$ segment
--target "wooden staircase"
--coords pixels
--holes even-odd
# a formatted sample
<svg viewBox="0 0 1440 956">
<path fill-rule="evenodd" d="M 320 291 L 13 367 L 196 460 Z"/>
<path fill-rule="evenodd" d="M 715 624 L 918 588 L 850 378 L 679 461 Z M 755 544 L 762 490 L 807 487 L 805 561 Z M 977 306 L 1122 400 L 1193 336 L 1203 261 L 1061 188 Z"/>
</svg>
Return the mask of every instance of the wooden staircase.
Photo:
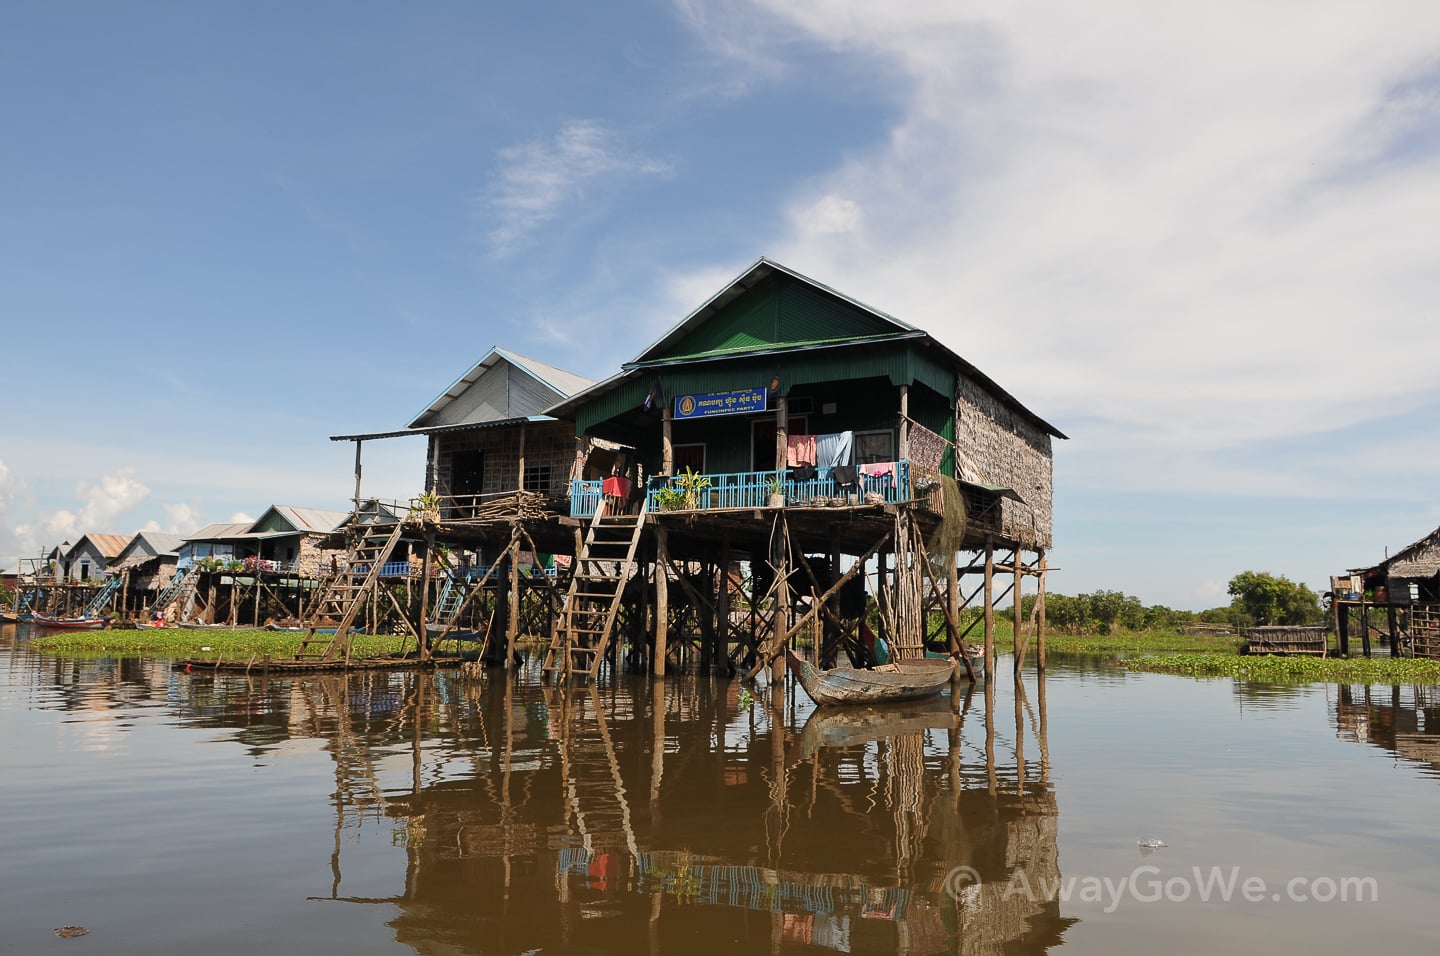
<svg viewBox="0 0 1440 956">
<path fill-rule="evenodd" d="M 645 511 L 637 515 L 605 516 L 602 508 L 592 520 L 580 554 L 576 558 L 560 621 L 547 650 L 542 672 L 595 677 L 608 649 L 625 586 L 636 570 L 635 556 L 645 523 Z"/>
<path fill-rule="evenodd" d="M 188 613 L 193 609 L 195 594 L 200 568 L 195 564 L 183 570 L 177 570 L 169 583 L 160 591 L 150 609 L 152 616 L 157 616 L 173 604 L 179 604 L 179 610 L 168 623 L 178 624 L 186 620 Z"/>
<path fill-rule="evenodd" d="M 375 522 L 361 525 L 352 540 L 344 569 L 326 584 L 307 614 L 307 630 L 295 655 L 295 660 L 330 662 L 348 651 L 350 627 L 378 584 L 383 566 L 395 549 L 405 527 L 403 521 L 394 518 L 392 523 Z M 317 632 L 331 627 L 335 627 L 334 634 Z"/>
</svg>

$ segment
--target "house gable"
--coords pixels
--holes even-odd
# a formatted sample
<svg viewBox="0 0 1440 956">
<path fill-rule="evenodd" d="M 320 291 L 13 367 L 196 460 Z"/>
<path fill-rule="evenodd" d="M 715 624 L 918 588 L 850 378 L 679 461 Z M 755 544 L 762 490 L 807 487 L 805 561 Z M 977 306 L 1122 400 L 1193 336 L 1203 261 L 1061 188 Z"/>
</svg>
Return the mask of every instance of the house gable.
<svg viewBox="0 0 1440 956">
<path fill-rule="evenodd" d="M 701 308 L 630 363 L 630 367 L 684 360 L 693 361 L 788 349 L 902 338 L 917 334 L 914 329 L 802 277 L 763 261 Z"/>
<path fill-rule="evenodd" d="M 409 428 L 418 428 L 515 420 L 541 415 L 546 408 L 567 397 L 569 387 L 578 390 L 591 384 L 588 380 L 501 349 L 494 349 L 438 397 L 410 423 Z"/>
</svg>

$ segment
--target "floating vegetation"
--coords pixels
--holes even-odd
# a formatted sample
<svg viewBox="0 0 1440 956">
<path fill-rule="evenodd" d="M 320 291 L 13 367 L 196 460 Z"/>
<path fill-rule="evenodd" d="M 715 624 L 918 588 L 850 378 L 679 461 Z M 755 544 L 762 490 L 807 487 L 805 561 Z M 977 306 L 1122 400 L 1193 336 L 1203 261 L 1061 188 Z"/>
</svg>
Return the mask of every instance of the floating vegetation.
<svg viewBox="0 0 1440 956">
<path fill-rule="evenodd" d="M 70 939 L 88 934 L 88 928 L 81 926 L 68 925 L 54 929 L 55 934 L 62 939 Z"/>
<path fill-rule="evenodd" d="M 1122 663 L 1131 670 L 1199 677 L 1226 677 L 1251 681 L 1294 684 L 1319 682 L 1389 684 L 1440 684 L 1440 660 L 1379 657 L 1375 658 L 1333 658 L 1206 654 L 1171 654 L 1127 659 Z"/>
<path fill-rule="evenodd" d="M 56 632 L 35 636 L 29 645 L 38 651 L 79 656 L 144 656 L 235 660 L 255 655 L 288 658 L 295 654 L 305 632 L 283 632 L 260 629 L 195 629 L 176 627 L 151 629 Z M 353 634 L 351 638 L 353 656 L 373 656 L 396 652 L 403 640 L 393 635 L 373 635 Z"/>
</svg>

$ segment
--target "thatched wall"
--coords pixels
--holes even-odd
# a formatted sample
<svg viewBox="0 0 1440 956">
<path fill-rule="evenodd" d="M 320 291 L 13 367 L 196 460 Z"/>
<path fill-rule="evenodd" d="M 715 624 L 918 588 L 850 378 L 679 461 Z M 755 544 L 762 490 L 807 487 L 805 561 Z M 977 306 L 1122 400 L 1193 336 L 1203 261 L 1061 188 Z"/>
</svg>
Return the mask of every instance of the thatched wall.
<svg viewBox="0 0 1440 956">
<path fill-rule="evenodd" d="M 516 490 L 519 482 L 520 436 L 522 425 L 518 425 L 438 434 L 431 439 L 438 444 L 438 453 L 432 459 L 437 465 L 434 484 L 440 495 L 457 494 L 451 485 L 453 455 L 459 451 L 477 450 L 484 453 L 483 487 L 479 494 L 493 494 Z M 526 422 L 524 454 L 527 470 L 549 468 L 549 481 L 542 486 L 523 489 L 560 497 L 569 495 L 569 482 L 576 450 L 573 422 Z M 425 488 L 431 487 L 428 465 Z"/>
<path fill-rule="evenodd" d="M 1013 488 L 1025 502 L 1003 501 L 1000 533 L 1028 547 L 1051 548 L 1053 527 L 1053 454 L 1050 435 L 1032 421 L 962 374 L 957 383 L 955 440 L 957 476 L 969 482 Z"/>
</svg>

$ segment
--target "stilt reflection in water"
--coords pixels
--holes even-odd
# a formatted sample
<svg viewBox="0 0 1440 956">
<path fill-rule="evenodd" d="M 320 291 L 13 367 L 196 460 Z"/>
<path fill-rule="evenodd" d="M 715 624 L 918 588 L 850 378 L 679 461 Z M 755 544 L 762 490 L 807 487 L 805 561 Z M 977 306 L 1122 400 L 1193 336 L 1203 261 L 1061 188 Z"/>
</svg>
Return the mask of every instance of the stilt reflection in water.
<svg viewBox="0 0 1440 956">
<path fill-rule="evenodd" d="M 740 685 L 703 676 L 580 687 L 540 685 L 525 673 L 496 670 L 481 689 L 451 674 L 417 676 L 387 726 L 406 729 L 413 769 L 407 792 L 384 791 L 380 803 L 408 857 L 404 895 L 386 899 L 401 910 L 392 922 L 397 938 L 423 953 L 445 940 L 479 953 L 581 946 L 616 952 L 759 947 L 778 952 L 799 944 L 849 951 L 875 948 L 909 953 L 1043 951 L 1057 942 L 1068 924 L 1057 903 L 1004 893 L 1011 868 L 1023 865 L 1033 880 L 1058 879 L 1055 794 L 1049 779 L 1043 695 L 1036 715 L 1021 687 L 1013 700 L 1015 737 L 996 729 L 993 689 L 957 688 L 957 697 L 882 709 L 795 711 L 796 699 L 783 693 L 742 698 Z M 358 775 L 338 769 L 350 731 L 344 720 L 334 725 L 339 826 L 350 825 L 342 808 L 374 799 L 374 791 L 348 792 Z M 966 740 L 967 721 L 984 706 L 984 739 Z M 1027 767 L 1025 737 L 1035 737 L 1043 757 Z M 342 862 L 337 830 L 336 899 Z"/>
</svg>

